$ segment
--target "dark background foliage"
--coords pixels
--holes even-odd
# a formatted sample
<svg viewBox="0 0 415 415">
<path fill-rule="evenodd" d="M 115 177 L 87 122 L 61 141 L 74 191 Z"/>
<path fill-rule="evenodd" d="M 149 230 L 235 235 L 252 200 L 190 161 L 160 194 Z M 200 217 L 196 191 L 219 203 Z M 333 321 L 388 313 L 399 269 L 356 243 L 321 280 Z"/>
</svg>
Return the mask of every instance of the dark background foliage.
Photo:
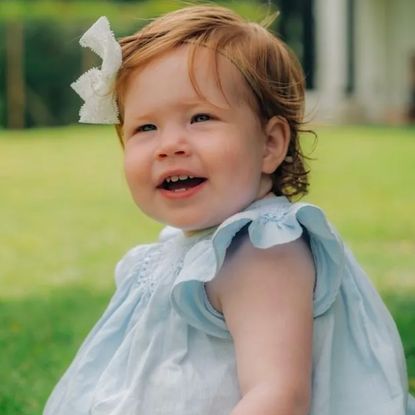
<svg viewBox="0 0 415 415">
<path fill-rule="evenodd" d="M 110 19 L 112 28 L 118 37 L 135 32 L 151 18 L 173 9 L 195 2 L 175 1 L 123 0 L 99 1 L 3 0 L 0 4 L 0 38 L 6 40 L 0 43 L 0 127 L 17 128 L 40 126 L 66 125 L 77 121 L 77 114 L 81 101 L 69 86 L 80 74 L 94 65 L 99 65 L 99 60 L 90 52 L 81 48 L 78 43 L 80 36 L 99 16 L 106 15 Z M 276 20 L 273 29 L 279 32 L 295 51 L 306 68 L 308 86 L 312 86 L 313 76 L 311 57 L 313 50 L 306 42 L 312 29 L 312 19 L 310 19 L 310 0 L 280 1 L 271 2 L 255 0 L 229 1 L 210 2 L 227 5 L 251 20 L 260 21 L 270 13 L 280 8 L 283 13 Z M 9 102 L 17 97 L 18 102 L 13 105 Z"/>
</svg>

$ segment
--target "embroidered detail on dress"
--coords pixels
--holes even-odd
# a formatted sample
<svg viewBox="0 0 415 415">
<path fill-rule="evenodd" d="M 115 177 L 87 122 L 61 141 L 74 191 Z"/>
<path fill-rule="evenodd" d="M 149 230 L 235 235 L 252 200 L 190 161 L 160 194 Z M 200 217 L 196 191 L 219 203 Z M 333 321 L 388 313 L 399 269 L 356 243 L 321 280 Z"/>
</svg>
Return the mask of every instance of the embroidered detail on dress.
<svg viewBox="0 0 415 415">
<path fill-rule="evenodd" d="M 155 247 L 150 250 L 131 272 L 135 273 L 135 285 L 137 286 L 138 290 L 142 297 L 142 301 L 148 301 L 154 292 L 158 281 L 157 274 L 155 269 L 161 258 L 163 257 L 162 252 L 162 246 L 166 249 L 167 245 L 166 244 Z M 167 268 L 174 269 L 173 274 L 174 274 L 173 278 L 175 279 L 182 269 L 184 261 L 183 256 L 166 267 L 165 262 L 163 266 Z"/>
<path fill-rule="evenodd" d="M 283 219 L 287 214 L 287 210 L 283 210 L 279 215 L 275 213 L 265 213 L 259 216 L 257 220 L 259 223 L 264 225 L 270 222 L 276 223 L 278 227 L 278 225 Z"/>
<path fill-rule="evenodd" d="M 135 285 L 138 286 L 138 290 L 141 292 L 142 298 L 148 300 L 151 296 L 154 291 L 156 283 L 154 276 L 154 270 L 148 268 L 155 268 L 152 266 L 156 263 L 156 258 L 159 257 L 160 252 L 160 248 L 153 248 L 144 258 L 132 272 L 136 273 L 135 280 Z"/>
<path fill-rule="evenodd" d="M 177 263 L 173 273 L 174 275 L 174 281 L 178 275 L 181 271 L 183 267 L 184 261 L 184 257 L 181 257 Z"/>
</svg>

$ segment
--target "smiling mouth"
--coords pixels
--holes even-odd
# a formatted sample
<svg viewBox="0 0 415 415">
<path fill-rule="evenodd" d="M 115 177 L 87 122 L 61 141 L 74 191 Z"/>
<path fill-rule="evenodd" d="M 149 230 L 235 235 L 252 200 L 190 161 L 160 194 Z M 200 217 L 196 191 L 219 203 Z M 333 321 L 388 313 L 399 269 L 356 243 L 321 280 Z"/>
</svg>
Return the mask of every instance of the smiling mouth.
<svg viewBox="0 0 415 415">
<path fill-rule="evenodd" d="M 158 187 L 165 190 L 173 192 L 178 192 L 187 190 L 195 187 L 206 181 L 206 178 L 200 177 L 189 177 L 182 179 L 176 176 L 171 178 L 165 179 L 162 184 Z"/>
</svg>

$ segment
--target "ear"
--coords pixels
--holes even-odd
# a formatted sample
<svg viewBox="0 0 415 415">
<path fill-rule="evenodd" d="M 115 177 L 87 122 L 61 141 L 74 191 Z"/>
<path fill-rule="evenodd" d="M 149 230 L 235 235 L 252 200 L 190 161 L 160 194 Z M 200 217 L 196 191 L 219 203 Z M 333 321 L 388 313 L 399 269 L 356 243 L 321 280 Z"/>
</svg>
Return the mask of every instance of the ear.
<svg viewBox="0 0 415 415">
<path fill-rule="evenodd" d="M 264 129 L 265 138 L 262 172 L 269 174 L 273 173 L 282 162 L 286 156 L 291 136 L 290 129 L 288 122 L 285 118 L 278 116 L 274 116 L 269 119 Z"/>
</svg>

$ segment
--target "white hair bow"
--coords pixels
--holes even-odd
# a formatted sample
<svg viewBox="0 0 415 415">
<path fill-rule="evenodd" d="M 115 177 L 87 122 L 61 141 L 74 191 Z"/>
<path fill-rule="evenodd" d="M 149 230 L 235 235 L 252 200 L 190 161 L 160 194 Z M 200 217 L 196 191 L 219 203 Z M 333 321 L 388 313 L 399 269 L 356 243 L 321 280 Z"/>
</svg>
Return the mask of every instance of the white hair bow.
<svg viewBox="0 0 415 415">
<path fill-rule="evenodd" d="M 119 124 L 118 111 L 114 89 L 116 76 L 122 62 L 122 55 L 121 48 L 110 28 L 109 22 L 107 18 L 102 16 L 84 33 L 79 42 L 82 47 L 88 47 L 94 52 L 102 58 L 102 64 L 100 69 L 96 68 L 92 68 L 78 78 L 79 79 L 70 85 L 75 91 L 85 102 L 82 106 L 79 113 L 81 123 L 104 124 Z"/>
</svg>

